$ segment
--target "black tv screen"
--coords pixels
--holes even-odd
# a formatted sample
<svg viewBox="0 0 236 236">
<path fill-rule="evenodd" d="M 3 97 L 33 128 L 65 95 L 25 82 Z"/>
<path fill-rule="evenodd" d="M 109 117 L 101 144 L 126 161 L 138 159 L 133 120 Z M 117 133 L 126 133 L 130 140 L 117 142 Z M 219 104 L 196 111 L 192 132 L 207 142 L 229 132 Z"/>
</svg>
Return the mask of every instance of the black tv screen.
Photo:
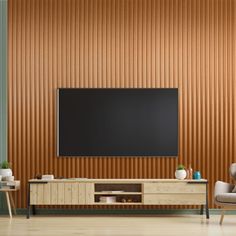
<svg viewBox="0 0 236 236">
<path fill-rule="evenodd" d="M 58 139 L 57 148 L 58 156 L 155 156 L 178 156 L 178 89 L 58 89 Z"/>
</svg>

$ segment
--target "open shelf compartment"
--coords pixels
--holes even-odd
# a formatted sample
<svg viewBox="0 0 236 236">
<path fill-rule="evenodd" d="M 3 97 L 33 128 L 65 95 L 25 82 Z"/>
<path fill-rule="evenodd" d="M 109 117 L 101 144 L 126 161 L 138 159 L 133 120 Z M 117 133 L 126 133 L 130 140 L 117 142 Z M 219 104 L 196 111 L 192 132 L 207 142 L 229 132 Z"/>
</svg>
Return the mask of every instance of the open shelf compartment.
<svg viewBox="0 0 236 236">
<path fill-rule="evenodd" d="M 115 191 L 115 192 L 119 191 L 121 192 L 138 193 L 142 193 L 142 184 L 138 184 L 134 183 L 135 184 L 129 183 L 129 184 L 111 183 L 96 183 L 95 186 L 95 192 L 97 193 L 106 192 L 110 192 Z"/>
<path fill-rule="evenodd" d="M 131 204 L 142 204 L 142 184 L 132 183 L 127 184 L 125 183 L 110 183 L 106 184 L 102 183 L 97 183 L 99 184 L 95 184 L 95 192 L 94 199 L 95 203 L 100 204 Z M 109 199 L 113 199 L 114 202 L 110 202 Z M 105 198 L 107 198 L 108 202 L 106 202 Z"/>
</svg>

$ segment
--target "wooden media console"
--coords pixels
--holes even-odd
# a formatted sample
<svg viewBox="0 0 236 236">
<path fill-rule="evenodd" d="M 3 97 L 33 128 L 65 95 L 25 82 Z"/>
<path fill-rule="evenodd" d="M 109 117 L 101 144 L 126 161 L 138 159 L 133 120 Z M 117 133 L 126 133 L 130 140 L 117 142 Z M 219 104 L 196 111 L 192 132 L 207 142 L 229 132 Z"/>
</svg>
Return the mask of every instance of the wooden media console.
<svg viewBox="0 0 236 236">
<path fill-rule="evenodd" d="M 77 179 L 43 180 L 39 180 L 33 179 L 28 181 L 28 205 L 27 218 L 30 218 L 30 208 L 33 207 L 33 213 L 35 213 L 35 206 L 40 205 L 197 205 L 201 206 L 201 214 L 203 214 L 204 205 L 206 210 L 206 217 L 209 218 L 208 201 L 208 181 L 204 179 L 198 180 L 157 179 Z"/>
</svg>

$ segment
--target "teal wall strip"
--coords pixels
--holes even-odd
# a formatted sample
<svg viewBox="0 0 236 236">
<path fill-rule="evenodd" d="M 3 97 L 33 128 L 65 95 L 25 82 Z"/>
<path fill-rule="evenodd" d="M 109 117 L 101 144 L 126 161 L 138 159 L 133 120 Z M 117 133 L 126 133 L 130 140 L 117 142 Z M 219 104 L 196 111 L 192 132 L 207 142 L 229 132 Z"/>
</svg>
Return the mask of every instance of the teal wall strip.
<svg viewBox="0 0 236 236">
<path fill-rule="evenodd" d="M 0 0 L 0 161 L 5 160 L 7 157 L 7 0 Z"/>
<path fill-rule="evenodd" d="M 7 159 L 7 0 L 0 0 L 0 162 Z M 2 196 L 0 196 L 0 208 L 3 208 L 4 202 L 2 198 Z"/>
</svg>

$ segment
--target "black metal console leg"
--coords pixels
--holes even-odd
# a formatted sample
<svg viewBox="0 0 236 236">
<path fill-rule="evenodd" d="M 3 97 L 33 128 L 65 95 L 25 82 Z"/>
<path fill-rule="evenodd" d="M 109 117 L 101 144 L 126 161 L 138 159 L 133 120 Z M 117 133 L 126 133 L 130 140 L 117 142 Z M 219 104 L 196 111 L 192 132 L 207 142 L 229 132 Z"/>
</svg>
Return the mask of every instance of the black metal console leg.
<svg viewBox="0 0 236 236">
<path fill-rule="evenodd" d="M 31 218 L 30 217 L 30 184 L 28 183 L 27 199 L 27 219 Z"/>
<path fill-rule="evenodd" d="M 28 206 L 27 209 L 27 219 L 31 218 L 30 217 L 30 206 Z"/>
<path fill-rule="evenodd" d="M 200 215 L 203 215 L 204 209 L 204 205 L 201 205 L 200 211 Z"/>
<path fill-rule="evenodd" d="M 206 207 L 205 205 L 206 213 L 206 219 L 209 219 L 209 212 L 208 199 L 208 182 L 206 185 Z"/>
<path fill-rule="evenodd" d="M 35 215 L 36 215 L 36 209 L 35 205 L 32 205 L 32 214 Z"/>
<path fill-rule="evenodd" d="M 208 204 L 206 204 L 206 218 L 209 219 L 209 211 Z"/>
</svg>

